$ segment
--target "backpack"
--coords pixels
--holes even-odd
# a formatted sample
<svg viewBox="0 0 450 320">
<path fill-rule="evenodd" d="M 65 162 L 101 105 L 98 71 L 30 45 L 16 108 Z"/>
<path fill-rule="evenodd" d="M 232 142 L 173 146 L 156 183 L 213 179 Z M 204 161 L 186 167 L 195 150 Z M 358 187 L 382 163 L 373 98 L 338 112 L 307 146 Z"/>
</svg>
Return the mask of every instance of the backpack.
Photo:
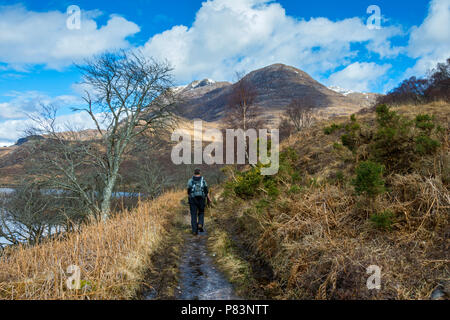
<svg viewBox="0 0 450 320">
<path fill-rule="evenodd" d="M 204 198 L 205 196 L 204 188 L 205 186 L 205 182 L 203 177 L 201 177 L 200 181 L 196 181 L 193 179 L 192 178 L 190 183 L 191 185 L 191 197 L 196 198 L 196 197 L 200 197 Z"/>
</svg>

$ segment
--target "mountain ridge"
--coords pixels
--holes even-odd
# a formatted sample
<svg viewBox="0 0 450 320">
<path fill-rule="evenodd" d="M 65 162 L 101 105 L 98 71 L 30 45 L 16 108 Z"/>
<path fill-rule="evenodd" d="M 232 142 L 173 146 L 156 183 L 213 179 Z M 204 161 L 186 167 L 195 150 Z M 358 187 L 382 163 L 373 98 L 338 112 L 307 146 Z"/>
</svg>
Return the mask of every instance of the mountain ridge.
<svg viewBox="0 0 450 320">
<path fill-rule="evenodd" d="M 344 115 L 356 112 L 371 105 L 378 95 L 371 93 L 347 92 L 343 94 L 325 86 L 300 69 L 280 63 L 276 63 L 266 67 L 252 71 L 242 78 L 255 88 L 257 93 L 254 103 L 262 109 L 261 117 L 268 119 L 277 118 L 286 108 L 292 100 L 307 97 L 313 101 L 317 108 L 332 116 Z M 225 81 L 219 82 L 209 79 L 195 80 L 187 85 L 178 88 L 175 92 L 181 101 L 178 106 L 179 114 L 188 119 L 201 119 L 207 121 L 220 121 L 224 116 L 229 99 L 236 84 Z"/>
</svg>

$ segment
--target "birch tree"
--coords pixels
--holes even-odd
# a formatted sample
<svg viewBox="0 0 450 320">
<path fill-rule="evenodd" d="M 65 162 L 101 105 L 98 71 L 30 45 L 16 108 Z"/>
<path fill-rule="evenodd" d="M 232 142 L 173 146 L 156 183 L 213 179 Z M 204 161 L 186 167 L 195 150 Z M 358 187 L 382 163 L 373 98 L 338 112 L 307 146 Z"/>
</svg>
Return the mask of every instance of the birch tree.
<svg viewBox="0 0 450 320">
<path fill-rule="evenodd" d="M 175 102 L 172 93 L 172 70 L 168 63 L 162 63 L 146 57 L 139 52 L 130 52 L 120 51 L 99 56 L 78 67 L 82 77 L 81 87 L 85 88 L 83 97 L 84 105 L 73 109 L 87 113 L 95 126 L 95 133 L 88 141 L 81 139 L 79 131 L 71 129 L 60 130 L 54 108 L 46 106 L 44 114 L 39 117 L 33 117 L 42 135 L 46 136 L 47 150 L 43 152 L 55 173 L 48 179 L 53 179 L 54 187 L 62 190 L 69 191 L 84 201 L 94 214 L 104 220 L 109 218 L 114 191 L 125 155 L 132 149 L 140 135 L 154 136 L 169 126 L 174 118 L 172 112 Z M 48 146 L 50 138 L 53 145 Z M 49 151 L 56 153 L 53 157 Z"/>
</svg>

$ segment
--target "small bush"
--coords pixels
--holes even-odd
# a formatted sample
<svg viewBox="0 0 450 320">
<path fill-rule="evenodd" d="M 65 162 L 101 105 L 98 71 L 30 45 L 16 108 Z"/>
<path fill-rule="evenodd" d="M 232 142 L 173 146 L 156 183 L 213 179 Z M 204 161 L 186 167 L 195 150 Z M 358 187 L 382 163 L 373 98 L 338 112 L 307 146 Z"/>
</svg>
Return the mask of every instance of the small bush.
<svg viewBox="0 0 450 320">
<path fill-rule="evenodd" d="M 296 171 L 294 171 L 291 175 L 292 182 L 295 183 L 300 183 L 302 181 L 302 177 L 300 172 Z"/>
<path fill-rule="evenodd" d="M 387 105 L 383 104 L 378 106 L 377 105 L 376 111 L 378 124 L 382 127 L 386 127 L 390 126 L 394 123 L 395 123 L 399 120 L 399 116 L 398 115 L 395 111 L 391 111 L 390 109 Z"/>
<path fill-rule="evenodd" d="M 435 128 L 434 119 L 434 118 L 427 114 L 423 114 L 416 116 L 416 127 L 420 129 L 429 133 L 429 135 L 434 128 Z"/>
<path fill-rule="evenodd" d="M 351 123 L 346 125 L 345 128 L 347 132 L 354 132 L 358 131 L 361 127 L 357 122 L 351 122 Z"/>
<path fill-rule="evenodd" d="M 234 191 L 237 196 L 243 199 L 248 199 L 254 197 L 259 191 L 259 187 L 262 181 L 263 177 L 260 172 L 260 168 L 254 168 L 250 170 L 241 174 L 237 177 L 237 181 L 234 185 Z"/>
<path fill-rule="evenodd" d="M 427 114 L 421 114 L 416 117 L 416 128 L 420 129 L 423 132 L 415 138 L 416 148 L 417 153 L 421 155 L 432 154 L 436 152 L 440 145 L 439 141 L 435 140 L 431 137 L 432 132 L 435 128 L 438 133 L 440 132 L 440 128 L 436 128 L 434 121 L 434 117 Z"/>
<path fill-rule="evenodd" d="M 301 187 L 297 185 L 292 185 L 294 186 L 291 186 L 288 192 L 291 195 L 300 193 L 302 190 L 302 188 Z"/>
<path fill-rule="evenodd" d="M 337 173 L 336 171 L 336 175 L 335 179 L 338 183 L 342 184 L 345 183 L 345 176 L 343 172 L 342 171 L 338 171 Z"/>
<path fill-rule="evenodd" d="M 255 207 L 258 213 L 263 213 L 263 211 L 270 207 L 270 202 L 266 199 L 261 199 L 256 203 Z"/>
<path fill-rule="evenodd" d="M 358 123 L 355 115 L 351 115 L 351 122 L 345 126 L 346 133 L 345 134 L 341 136 L 342 145 L 348 148 L 350 151 L 355 152 L 360 144 L 359 134 L 361 127 L 359 123 Z"/>
<path fill-rule="evenodd" d="M 345 134 L 341 136 L 342 145 L 346 147 L 351 151 L 355 151 L 356 150 L 357 142 L 354 136 L 350 134 Z"/>
<path fill-rule="evenodd" d="M 226 184 L 226 190 L 233 190 L 237 196 L 243 199 L 249 199 L 254 197 L 264 190 L 270 198 L 275 199 L 281 194 L 280 187 L 281 181 L 288 181 L 294 184 L 301 182 L 302 178 L 300 172 L 295 169 L 299 157 L 295 149 L 290 147 L 280 153 L 280 161 L 278 174 L 271 176 L 261 176 L 261 169 L 263 165 L 259 163 L 257 166 L 245 172 L 236 172 L 236 181 L 232 181 Z"/>
<path fill-rule="evenodd" d="M 302 181 L 302 177 L 301 172 L 297 169 L 297 165 L 299 157 L 296 150 L 290 147 L 280 153 L 279 171 L 277 175 L 269 177 L 265 177 L 265 180 L 271 179 L 275 180 L 278 185 L 282 181 L 288 181 L 294 184 L 300 183 Z"/>
<path fill-rule="evenodd" d="M 391 226 L 392 228 L 394 214 L 389 210 L 387 210 L 380 213 L 376 213 L 372 215 L 370 219 L 371 221 L 377 228 L 385 230 L 391 230 Z"/>
<path fill-rule="evenodd" d="M 268 194 L 268 196 L 272 198 L 272 199 L 276 199 L 280 194 L 280 191 L 275 180 L 271 179 L 267 179 L 264 183 L 264 187 L 266 190 Z"/>
<path fill-rule="evenodd" d="M 333 145 L 333 148 L 336 150 L 341 150 L 343 149 L 343 145 L 339 143 L 335 142 Z"/>
<path fill-rule="evenodd" d="M 285 150 L 280 153 L 280 162 L 287 161 L 291 163 L 296 163 L 294 162 L 298 161 L 299 157 L 296 150 L 295 149 L 291 147 L 287 147 Z"/>
<path fill-rule="evenodd" d="M 435 153 L 440 146 L 441 146 L 439 142 L 438 141 L 433 139 L 426 135 L 421 135 L 415 138 L 416 145 L 416 150 L 420 155 L 424 155 L 431 154 Z"/>
<path fill-rule="evenodd" d="M 374 160 L 384 164 L 389 171 L 409 172 L 414 162 L 418 161 L 418 156 L 422 156 L 435 153 L 440 146 L 440 143 L 432 138 L 436 127 L 434 123 L 434 117 L 426 114 L 419 115 L 412 121 L 400 116 L 385 105 L 381 105 L 377 107 L 377 121 L 379 125 L 374 141 L 371 142 L 369 147 Z"/>
<path fill-rule="evenodd" d="M 374 162 L 370 161 L 361 162 L 356 169 L 356 178 L 352 182 L 356 192 L 359 195 L 364 194 L 371 198 L 375 198 L 376 196 L 385 192 L 385 181 L 383 180 L 384 166 Z"/>
<path fill-rule="evenodd" d="M 324 134 L 329 135 L 333 134 L 336 131 L 341 129 L 342 127 L 342 125 L 338 125 L 333 123 L 331 126 L 327 127 L 324 128 Z"/>
</svg>

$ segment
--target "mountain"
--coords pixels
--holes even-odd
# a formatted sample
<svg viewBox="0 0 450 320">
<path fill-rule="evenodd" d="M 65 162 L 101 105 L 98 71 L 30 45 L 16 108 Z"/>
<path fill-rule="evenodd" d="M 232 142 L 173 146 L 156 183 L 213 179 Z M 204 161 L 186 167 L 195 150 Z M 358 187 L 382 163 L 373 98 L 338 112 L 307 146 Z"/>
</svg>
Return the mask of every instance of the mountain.
<svg viewBox="0 0 450 320">
<path fill-rule="evenodd" d="M 206 79 L 200 81 L 196 81 L 186 86 L 175 88 L 175 91 L 178 97 L 181 101 L 178 106 L 178 112 L 184 117 L 188 119 L 196 119 L 198 118 L 207 121 L 215 121 L 220 119 L 232 90 L 233 85 L 228 82 L 216 82 Z"/>
<path fill-rule="evenodd" d="M 343 92 L 325 87 L 302 70 L 282 64 L 275 64 L 252 72 L 243 77 L 258 91 L 255 104 L 262 108 L 262 118 L 273 120 L 279 117 L 289 103 L 294 99 L 305 97 L 311 99 L 324 114 L 332 116 L 344 115 L 356 112 L 374 102 L 374 94 L 365 94 L 347 91 Z M 216 82 L 212 80 L 206 79 L 201 81 L 196 81 L 186 86 L 175 88 L 176 92 L 182 101 L 179 105 L 179 111 L 182 116 L 188 119 L 201 119 L 207 121 L 219 121 L 224 115 L 231 93 L 236 85 L 228 82 Z"/>
</svg>

